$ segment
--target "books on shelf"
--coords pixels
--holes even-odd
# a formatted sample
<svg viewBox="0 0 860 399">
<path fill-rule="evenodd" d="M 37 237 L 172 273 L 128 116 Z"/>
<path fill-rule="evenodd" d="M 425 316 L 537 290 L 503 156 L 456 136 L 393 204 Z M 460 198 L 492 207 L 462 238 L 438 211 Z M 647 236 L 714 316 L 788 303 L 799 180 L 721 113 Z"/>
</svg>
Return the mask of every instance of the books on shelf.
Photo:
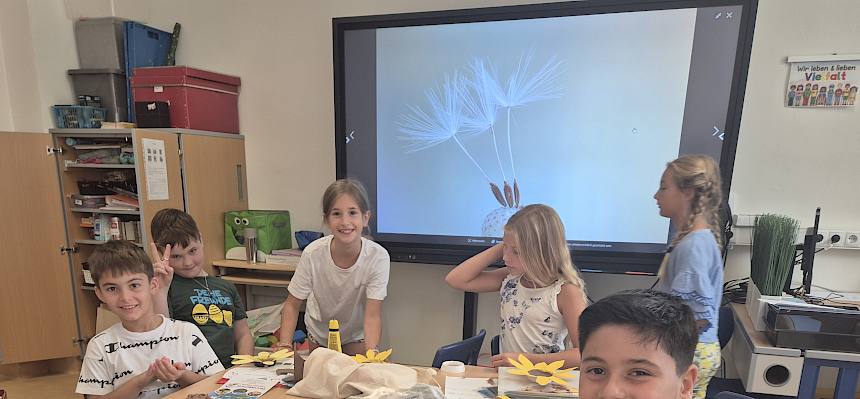
<svg viewBox="0 0 860 399">
<path fill-rule="evenodd" d="M 116 194 L 114 195 L 106 195 L 105 198 L 106 206 L 99 208 L 102 210 L 135 210 L 139 209 L 139 202 L 137 198 L 134 198 L 128 195 L 120 194 Z"/>
<path fill-rule="evenodd" d="M 295 256 L 300 257 L 302 253 L 303 252 L 299 249 L 276 249 L 272 250 L 272 255 L 283 256 Z"/>
<path fill-rule="evenodd" d="M 273 264 L 292 265 L 297 263 L 300 257 L 289 255 L 285 255 L 267 254 L 264 261 L 269 264 Z"/>
</svg>

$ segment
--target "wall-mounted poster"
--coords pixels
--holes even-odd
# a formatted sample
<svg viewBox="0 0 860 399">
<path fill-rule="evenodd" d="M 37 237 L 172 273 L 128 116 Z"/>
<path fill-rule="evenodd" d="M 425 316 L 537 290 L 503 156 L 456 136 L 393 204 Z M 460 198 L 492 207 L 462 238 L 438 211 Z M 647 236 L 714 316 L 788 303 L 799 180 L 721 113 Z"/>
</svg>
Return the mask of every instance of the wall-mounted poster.
<svg viewBox="0 0 860 399">
<path fill-rule="evenodd" d="M 784 98 L 785 106 L 805 108 L 816 107 L 853 107 L 857 98 L 860 63 L 860 54 L 847 55 L 788 57 L 790 70 Z"/>
</svg>

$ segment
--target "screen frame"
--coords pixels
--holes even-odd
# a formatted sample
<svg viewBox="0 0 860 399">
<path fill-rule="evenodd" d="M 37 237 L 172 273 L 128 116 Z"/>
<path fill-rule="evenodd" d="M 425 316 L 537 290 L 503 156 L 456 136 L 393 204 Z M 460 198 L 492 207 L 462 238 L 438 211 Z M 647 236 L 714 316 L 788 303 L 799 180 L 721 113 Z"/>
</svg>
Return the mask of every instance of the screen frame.
<svg viewBox="0 0 860 399">
<path fill-rule="evenodd" d="M 336 167 L 337 179 L 346 178 L 348 170 L 346 145 L 344 35 L 346 31 L 367 29 L 541 18 L 685 8 L 743 6 L 740 23 L 731 88 L 724 129 L 724 142 L 719 162 L 723 184 L 724 203 L 727 201 L 730 190 L 750 59 L 758 0 L 614 0 L 600 1 L 586 0 L 578 1 L 437 11 L 336 18 L 332 19 Z M 572 250 L 573 259 L 580 270 L 587 272 L 617 273 L 651 275 L 655 274 L 664 254 L 583 250 Z M 392 261 L 449 265 L 457 264 L 487 248 L 483 246 L 391 242 L 376 241 L 389 252 Z"/>
</svg>

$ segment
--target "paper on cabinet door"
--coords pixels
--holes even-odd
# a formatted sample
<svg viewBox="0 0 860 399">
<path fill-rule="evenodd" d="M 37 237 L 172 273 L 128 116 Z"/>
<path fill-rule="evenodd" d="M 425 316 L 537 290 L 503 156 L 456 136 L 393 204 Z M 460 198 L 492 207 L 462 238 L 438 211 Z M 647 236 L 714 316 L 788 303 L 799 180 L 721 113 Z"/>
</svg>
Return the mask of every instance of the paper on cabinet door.
<svg viewBox="0 0 860 399">
<path fill-rule="evenodd" d="M 169 199 L 168 183 L 166 161 L 165 145 L 163 140 L 158 140 L 142 138 L 143 150 L 143 158 L 148 200 L 165 200 Z"/>
</svg>

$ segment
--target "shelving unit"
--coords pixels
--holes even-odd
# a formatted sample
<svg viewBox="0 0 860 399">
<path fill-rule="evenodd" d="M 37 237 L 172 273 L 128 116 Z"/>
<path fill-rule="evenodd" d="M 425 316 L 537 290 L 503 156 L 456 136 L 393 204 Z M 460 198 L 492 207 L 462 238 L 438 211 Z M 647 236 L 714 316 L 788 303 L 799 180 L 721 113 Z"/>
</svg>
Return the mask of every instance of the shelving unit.
<svg viewBox="0 0 860 399">
<path fill-rule="evenodd" d="M 64 166 L 68 169 L 135 169 L 136 165 L 122 164 L 79 164 L 74 163 L 70 164 L 67 164 Z"/>
<path fill-rule="evenodd" d="M 139 215 L 141 214 L 139 210 L 116 210 L 110 209 L 106 210 L 102 209 L 84 208 L 75 207 L 70 209 L 71 212 L 81 213 L 104 214 L 130 215 Z"/>
<path fill-rule="evenodd" d="M 0 134 L 0 178 L 9 184 L 12 195 L 0 196 L 0 207 L 15 210 L 6 215 L 10 225 L 24 228 L 0 229 L 0 242 L 4 242 L 4 262 L 0 262 L 0 274 L 5 285 L 0 291 L 0 349 L 3 353 L 2 364 L 80 357 L 87 341 L 94 335 L 99 302 L 94 292 L 95 286 L 84 282 L 82 266 L 94 249 L 105 242 L 91 237 L 89 223 L 81 223 L 81 219 L 104 215 L 126 221 L 139 221 L 135 243 L 149 252 L 149 228 L 153 216 L 161 209 L 172 208 L 187 210 L 196 220 L 205 239 L 207 259 L 224 257 L 224 232 L 223 211 L 247 209 L 247 186 L 245 173 L 244 138 L 238 135 L 174 129 L 52 129 L 51 134 L 10 132 Z M 128 180 L 138 196 L 139 209 L 103 209 L 81 206 L 70 201 L 70 195 L 80 195 L 79 179 L 101 183 L 108 173 L 128 175 Z M 144 164 L 143 139 L 161 140 L 164 144 L 167 176 L 168 199 L 150 200 Z M 125 162 L 130 152 L 137 162 L 133 164 L 86 164 L 75 162 L 80 152 L 94 149 L 66 144 L 66 138 L 107 141 L 117 144 Z M 33 292 L 43 293 L 34 297 Z"/>
<path fill-rule="evenodd" d="M 183 199 L 178 141 L 176 134 L 142 129 L 51 129 L 51 133 L 59 164 L 61 194 L 65 211 L 67 236 L 75 249 L 71 254 L 71 265 L 81 336 L 85 340 L 94 335 L 96 311 L 99 303 L 92 287 L 83 283 L 84 263 L 96 247 L 108 241 L 93 238 L 92 227 L 81 227 L 81 217 L 103 217 L 107 220 L 115 216 L 122 222 L 137 222 L 134 243 L 148 252 L 148 227 L 152 217 L 158 210 L 169 207 L 183 209 Z M 70 205 L 70 196 L 80 194 L 79 181 L 103 182 L 110 179 L 117 179 L 121 176 L 125 180 L 122 189 L 137 194 L 138 210 L 126 209 L 96 209 Z M 145 173 L 143 165 L 144 153 L 142 142 L 144 138 L 163 141 L 168 174 L 168 200 L 148 200 Z M 93 149 L 76 149 L 75 145 L 67 143 L 67 139 L 104 144 L 117 144 L 121 147 L 131 146 L 135 164 L 91 164 L 78 162 L 78 157 L 82 152 Z"/>
</svg>

